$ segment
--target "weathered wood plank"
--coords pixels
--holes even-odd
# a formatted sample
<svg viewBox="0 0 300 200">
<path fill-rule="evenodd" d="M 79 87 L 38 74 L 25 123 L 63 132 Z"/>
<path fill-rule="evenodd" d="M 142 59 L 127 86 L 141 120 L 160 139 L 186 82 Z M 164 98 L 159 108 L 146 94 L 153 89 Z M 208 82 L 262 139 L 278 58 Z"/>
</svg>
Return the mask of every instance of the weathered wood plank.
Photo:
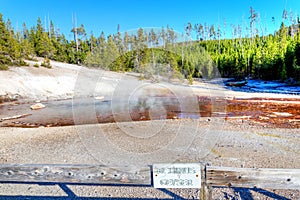
<svg viewBox="0 0 300 200">
<path fill-rule="evenodd" d="M 2 121 L 14 119 L 18 119 L 26 117 L 31 115 L 33 114 L 23 114 L 21 115 L 16 115 L 14 116 L 1 118 L 0 121 Z"/>
<path fill-rule="evenodd" d="M 107 184 L 132 184 L 151 185 L 151 171 L 150 167 L 142 167 L 138 168 L 130 167 L 112 167 L 93 165 L 0 165 L 0 181 L 5 182 L 54 182 L 77 183 L 84 183 Z"/>
<path fill-rule="evenodd" d="M 206 171 L 206 184 L 213 186 L 238 187 L 253 188 L 258 187 L 256 188 L 289 189 L 300 189 L 300 169 L 265 169 L 239 168 L 219 167 L 207 166 Z"/>
<path fill-rule="evenodd" d="M 0 182 L 53 182 L 76 183 L 110 184 L 126 184 L 151 185 L 151 170 L 150 166 L 142 167 L 112 167 L 97 165 L 0 165 Z M 202 183 L 205 187 L 218 186 L 232 187 L 259 188 L 282 189 L 300 189 L 300 169 L 266 169 L 234 168 L 224 167 L 206 166 L 205 168 L 201 166 L 202 174 Z M 207 192 L 202 191 L 205 196 Z"/>
</svg>

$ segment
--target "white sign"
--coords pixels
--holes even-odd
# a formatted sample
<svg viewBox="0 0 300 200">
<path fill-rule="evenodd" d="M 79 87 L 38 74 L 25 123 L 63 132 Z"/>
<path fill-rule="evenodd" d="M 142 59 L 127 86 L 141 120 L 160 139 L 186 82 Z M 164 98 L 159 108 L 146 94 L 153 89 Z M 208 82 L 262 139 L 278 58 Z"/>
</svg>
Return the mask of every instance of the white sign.
<svg viewBox="0 0 300 200">
<path fill-rule="evenodd" d="M 200 188 L 201 186 L 201 169 L 200 164 L 194 163 L 172 163 L 168 164 L 154 164 L 153 167 L 153 178 L 154 188 Z"/>
</svg>

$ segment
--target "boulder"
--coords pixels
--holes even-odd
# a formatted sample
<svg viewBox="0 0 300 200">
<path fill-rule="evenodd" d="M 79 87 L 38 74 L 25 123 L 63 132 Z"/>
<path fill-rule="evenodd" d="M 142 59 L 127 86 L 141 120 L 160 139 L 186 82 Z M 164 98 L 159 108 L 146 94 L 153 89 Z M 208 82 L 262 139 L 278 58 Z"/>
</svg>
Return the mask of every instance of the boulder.
<svg viewBox="0 0 300 200">
<path fill-rule="evenodd" d="M 36 110 L 41 109 L 47 107 L 45 105 L 41 103 L 36 103 L 38 104 L 35 104 L 29 107 L 33 110 Z"/>
</svg>

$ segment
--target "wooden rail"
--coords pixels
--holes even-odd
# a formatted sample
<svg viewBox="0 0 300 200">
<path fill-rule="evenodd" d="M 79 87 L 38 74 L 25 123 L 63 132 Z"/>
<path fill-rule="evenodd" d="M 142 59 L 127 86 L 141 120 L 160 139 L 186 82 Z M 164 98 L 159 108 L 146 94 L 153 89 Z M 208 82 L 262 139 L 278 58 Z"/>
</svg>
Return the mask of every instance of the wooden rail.
<svg viewBox="0 0 300 200">
<path fill-rule="evenodd" d="M 112 167 L 96 165 L 0 165 L 0 182 L 51 182 L 74 183 L 114 184 L 123 184 L 152 185 L 152 166 L 138 167 Z M 263 169 L 241 168 L 218 167 L 212 166 L 202 166 L 201 168 L 203 176 L 202 177 L 202 183 L 208 187 L 232 187 L 255 188 L 284 189 L 300 189 L 300 169 Z"/>
<path fill-rule="evenodd" d="M 151 180 L 150 167 L 135 168 L 131 167 L 112 167 L 92 165 L 0 165 L 0 182 L 52 182 L 75 183 L 84 183 L 107 184 L 140 184 L 151 185 Z"/>
<path fill-rule="evenodd" d="M 206 184 L 209 186 L 218 186 L 233 187 L 256 188 L 284 189 L 300 189 L 300 169 L 268 169 L 238 168 L 220 167 L 206 166 Z"/>
</svg>

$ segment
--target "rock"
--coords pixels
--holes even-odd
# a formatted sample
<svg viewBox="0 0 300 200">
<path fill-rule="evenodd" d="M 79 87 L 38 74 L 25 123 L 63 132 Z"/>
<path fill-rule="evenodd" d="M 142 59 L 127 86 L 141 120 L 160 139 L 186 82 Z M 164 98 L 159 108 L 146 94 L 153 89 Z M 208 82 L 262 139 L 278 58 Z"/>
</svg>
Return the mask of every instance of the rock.
<svg viewBox="0 0 300 200">
<path fill-rule="evenodd" d="M 245 80 L 241 80 L 243 81 L 230 81 L 226 83 L 227 86 L 238 87 L 239 87 L 243 86 L 247 84 L 247 81 Z"/>
<path fill-rule="evenodd" d="M 286 112 L 274 112 L 272 113 L 280 117 L 290 117 L 294 115 Z"/>
<path fill-rule="evenodd" d="M 36 110 L 41 109 L 47 107 L 45 105 L 41 103 L 36 103 L 38 104 L 35 104 L 29 107 L 33 110 Z"/>
<path fill-rule="evenodd" d="M 70 91 L 72 92 L 67 92 L 66 95 L 69 96 L 74 96 L 74 92 Z"/>
<path fill-rule="evenodd" d="M 259 116 L 259 120 L 269 120 L 270 118 L 269 117 Z"/>
<path fill-rule="evenodd" d="M 93 98 L 96 100 L 103 100 L 104 98 L 104 96 L 98 96 Z"/>
<path fill-rule="evenodd" d="M 272 114 L 270 114 L 269 117 L 276 118 L 277 116 L 278 115 Z"/>
<path fill-rule="evenodd" d="M 20 96 L 19 94 L 13 94 L 7 93 L 4 95 L 0 95 L 0 103 L 7 102 L 17 101 Z"/>
</svg>

